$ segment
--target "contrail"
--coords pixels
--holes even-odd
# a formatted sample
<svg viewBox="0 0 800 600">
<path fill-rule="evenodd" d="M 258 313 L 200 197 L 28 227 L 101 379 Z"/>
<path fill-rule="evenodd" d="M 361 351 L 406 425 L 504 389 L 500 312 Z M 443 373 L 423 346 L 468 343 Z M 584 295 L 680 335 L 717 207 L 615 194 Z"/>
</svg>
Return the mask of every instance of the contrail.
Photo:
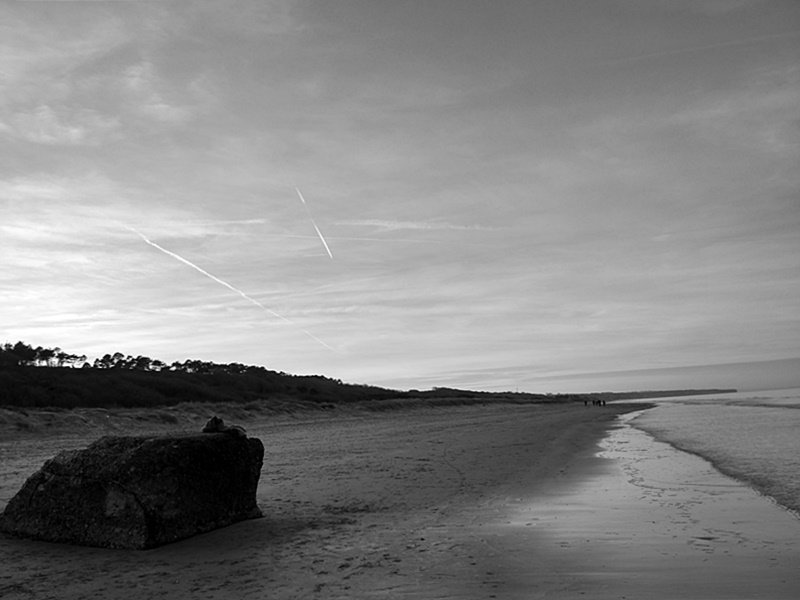
<svg viewBox="0 0 800 600">
<path fill-rule="evenodd" d="M 313 226 L 329 257 L 333 260 L 333 256 L 330 249 L 323 236 L 316 224 L 304 198 L 300 190 L 296 187 L 296 191 L 299 197 L 307 212 Z"/>
<path fill-rule="evenodd" d="M 208 278 L 234 292 L 251 303 L 286 323 L 291 325 L 296 326 L 293 322 L 269 308 L 249 295 L 177 254 L 166 249 L 149 239 L 143 234 L 137 230 L 128 226 L 124 226 L 129 230 L 138 235 L 144 242 L 165 254 L 194 269 Z M 329 350 L 335 350 L 323 341 L 304 329 L 299 329 L 305 334 Z"/>
</svg>

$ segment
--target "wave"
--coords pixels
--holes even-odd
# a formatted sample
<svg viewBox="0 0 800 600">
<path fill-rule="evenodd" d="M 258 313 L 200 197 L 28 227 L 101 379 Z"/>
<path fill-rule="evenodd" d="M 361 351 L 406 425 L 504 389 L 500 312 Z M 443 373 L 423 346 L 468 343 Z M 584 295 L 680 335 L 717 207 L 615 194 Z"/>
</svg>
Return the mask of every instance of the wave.
<svg viewBox="0 0 800 600">
<path fill-rule="evenodd" d="M 653 409 L 639 413 L 629 421 L 631 425 L 680 450 L 700 456 L 709 462 L 719 471 L 742 482 L 776 502 L 796 515 L 800 515 L 800 438 L 796 435 L 800 427 L 800 412 L 794 410 L 800 406 L 777 402 L 774 395 L 719 399 L 715 402 L 706 404 L 677 402 L 660 403 Z"/>
</svg>

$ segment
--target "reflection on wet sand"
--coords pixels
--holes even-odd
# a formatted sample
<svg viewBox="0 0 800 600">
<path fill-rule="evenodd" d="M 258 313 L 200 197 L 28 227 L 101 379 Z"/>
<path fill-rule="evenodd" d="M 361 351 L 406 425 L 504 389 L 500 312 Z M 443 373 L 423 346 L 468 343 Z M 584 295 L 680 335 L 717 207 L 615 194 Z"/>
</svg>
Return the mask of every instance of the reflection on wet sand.
<svg viewBox="0 0 800 600">
<path fill-rule="evenodd" d="M 593 598 L 647 597 L 652 598 L 787 599 L 800 597 L 800 579 L 795 568 L 800 562 L 800 522 L 790 513 L 749 488 L 717 472 L 706 460 L 680 451 L 629 425 L 616 428 L 601 444 L 600 456 L 607 464 L 581 484 L 540 498 L 517 514 L 513 524 L 536 528 L 536 537 L 573 566 L 577 579 L 588 582 Z M 634 413 L 622 417 L 622 421 L 632 418 Z"/>
</svg>

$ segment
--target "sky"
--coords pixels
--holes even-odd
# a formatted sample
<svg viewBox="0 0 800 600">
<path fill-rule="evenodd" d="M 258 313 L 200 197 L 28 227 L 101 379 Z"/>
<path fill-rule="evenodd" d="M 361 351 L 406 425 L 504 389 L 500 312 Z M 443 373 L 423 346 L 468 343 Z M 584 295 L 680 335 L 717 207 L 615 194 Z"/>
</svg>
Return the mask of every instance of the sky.
<svg viewBox="0 0 800 600">
<path fill-rule="evenodd" d="M 800 345 L 800 4 L 794 0 L 386 0 L 100 1 L 6 1 L 0 4 L 0 342 L 24 342 L 94 356 L 117 352 L 174 361 L 188 358 L 254 364 L 294 374 L 313 374 L 402 389 L 440 387 L 548 392 L 726 383 L 689 377 L 687 367 L 757 362 L 796 366 Z M 640 381 L 632 372 L 669 374 L 666 379 Z"/>
</svg>

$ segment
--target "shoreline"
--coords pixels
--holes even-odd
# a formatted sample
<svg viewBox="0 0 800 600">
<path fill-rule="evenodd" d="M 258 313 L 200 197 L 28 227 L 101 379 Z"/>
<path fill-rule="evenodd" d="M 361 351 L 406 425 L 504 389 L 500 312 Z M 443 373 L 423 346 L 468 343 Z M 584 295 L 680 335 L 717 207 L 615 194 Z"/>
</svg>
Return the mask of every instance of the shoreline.
<svg viewBox="0 0 800 600">
<path fill-rule="evenodd" d="M 708 464 L 719 474 L 734 481 L 738 484 L 749 489 L 763 499 L 791 516 L 800 523 L 800 509 L 783 502 L 778 498 L 767 492 L 764 488 L 741 472 L 727 467 L 718 463 L 714 457 L 692 448 L 661 437 L 657 432 L 651 431 L 647 428 L 641 427 L 631 424 L 630 426 L 639 430 L 651 437 L 658 442 L 668 446 L 677 452 L 684 453 L 695 457 Z"/>
<path fill-rule="evenodd" d="M 574 592 L 600 599 L 648 597 L 658 599 L 681 597 L 726 600 L 747 599 L 784 600 L 800 597 L 800 582 L 795 571 L 800 558 L 800 525 L 792 512 L 743 482 L 726 475 L 701 456 L 678 449 L 627 422 L 636 418 L 636 412 L 621 416 L 621 423 L 602 441 L 599 456 L 609 462 L 606 469 L 587 479 L 578 487 L 557 495 L 539 498 L 529 509 L 540 514 L 541 543 L 548 544 L 577 570 Z"/>
<path fill-rule="evenodd" d="M 644 409 L 641 403 L 614 406 L 563 405 L 480 405 L 343 413 L 305 420 L 269 419 L 244 424 L 267 448 L 257 499 L 265 516 L 152 550 L 122 551 L 68 546 L 0 537 L 0 558 L 9 574 L 0 574 L 0 593 L 5 598 L 104 598 L 122 600 L 131 596 L 182 598 L 450 598 L 454 600 L 591 597 L 678 597 L 672 590 L 684 563 L 656 552 L 661 535 L 632 518 L 650 514 L 651 506 L 642 512 L 641 488 L 630 488 L 621 457 L 604 456 L 604 447 L 624 430 L 616 416 Z M 38 439 L 34 436 L 1 444 L 0 507 L 62 442 L 80 446 L 76 437 Z M 674 555 L 689 557 L 687 568 L 711 559 L 717 574 L 729 575 L 719 541 L 707 540 L 703 523 L 698 524 L 700 532 L 689 549 L 684 538 L 669 543 Z M 777 575 L 795 550 L 773 545 L 772 562 L 749 571 L 756 582 Z M 711 593 L 698 581 L 682 597 L 736 598 Z M 666 514 L 665 527 L 687 527 L 685 515 Z M 796 597 L 770 593 L 755 596 L 774 599 Z M 739 551 L 733 540 L 732 536 L 727 550 Z M 615 530 L 596 528 L 613 522 Z"/>
<path fill-rule="evenodd" d="M 743 450 L 739 450 L 736 458 L 732 463 L 730 457 L 720 453 L 719 449 L 703 444 L 698 444 L 698 440 L 670 435 L 669 429 L 664 430 L 659 411 L 656 410 L 647 415 L 642 414 L 632 418 L 637 421 L 631 425 L 658 440 L 667 444 L 678 451 L 688 453 L 710 463 L 718 472 L 746 486 L 800 520 L 800 499 L 798 486 L 787 489 L 780 484 L 786 482 L 786 478 L 772 471 L 767 475 L 757 468 L 742 468 L 743 461 L 753 460 Z M 733 404 L 734 410 L 770 410 L 771 406 L 755 404 L 751 406 Z M 792 477 L 795 472 L 788 472 L 788 477 Z M 762 460 L 762 467 L 769 467 L 772 465 L 764 465 Z M 729 438 L 729 444 L 736 441 Z M 782 409 L 783 407 L 779 405 L 774 408 Z"/>
</svg>

